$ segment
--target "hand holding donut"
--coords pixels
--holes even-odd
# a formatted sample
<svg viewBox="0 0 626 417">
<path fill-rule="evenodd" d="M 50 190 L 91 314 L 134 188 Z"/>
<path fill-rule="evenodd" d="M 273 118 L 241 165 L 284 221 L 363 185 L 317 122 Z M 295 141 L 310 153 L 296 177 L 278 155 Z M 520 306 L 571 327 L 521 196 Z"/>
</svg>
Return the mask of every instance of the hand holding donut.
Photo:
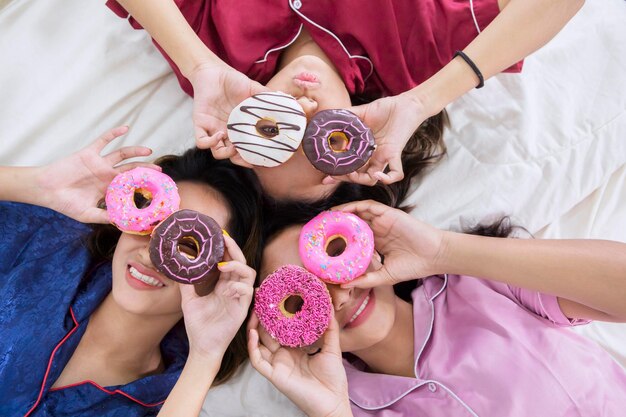
<svg viewBox="0 0 626 417">
<path fill-rule="evenodd" d="M 243 100 L 257 93 L 269 90 L 257 82 L 251 80 L 243 74 L 224 64 L 207 63 L 199 66 L 192 72 L 189 78 L 194 90 L 193 119 L 196 143 L 199 148 L 211 148 L 214 158 L 223 159 L 231 158 L 232 162 L 244 166 L 250 166 L 239 157 L 234 146 L 227 140 L 227 121 L 232 110 Z"/>
<path fill-rule="evenodd" d="M 38 168 L 37 183 L 37 193 L 39 200 L 35 204 L 50 208 L 76 220 L 87 223 L 108 223 L 109 219 L 106 211 L 98 207 L 107 187 L 116 175 L 139 166 L 147 167 L 160 171 L 160 167 L 147 163 L 123 163 L 130 158 L 147 156 L 152 153 L 151 149 L 141 146 L 134 146 L 124 147 L 101 156 L 101 152 L 105 146 L 128 131 L 128 127 L 122 126 L 108 131 L 82 150 L 49 165 Z"/>
<path fill-rule="evenodd" d="M 401 158 L 402 152 L 406 144 L 414 132 L 428 116 L 423 106 L 414 99 L 405 94 L 382 98 L 365 105 L 358 106 L 348 109 L 358 116 L 372 131 L 375 139 L 376 147 L 367 165 L 358 171 L 346 175 L 329 177 L 323 182 L 328 183 L 339 180 L 369 185 L 373 185 L 378 181 L 389 184 L 402 180 L 404 176 Z M 385 173 L 386 168 L 390 169 Z"/>
<path fill-rule="evenodd" d="M 354 213 L 369 224 L 374 235 L 376 250 L 384 256 L 384 264 L 375 271 L 369 272 L 350 282 L 341 285 L 345 288 L 350 287 L 368 288 L 381 285 L 387 285 L 432 275 L 439 273 L 438 262 L 444 251 L 445 245 L 445 233 L 414 218 L 401 210 L 392 208 L 377 202 L 369 200 L 345 204 L 336 208 L 338 210 Z"/>
<path fill-rule="evenodd" d="M 246 318 L 253 295 L 253 285 L 256 273 L 253 269 L 246 265 L 246 260 L 241 250 L 230 236 L 224 235 L 224 241 L 225 249 L 223 261 L 218 264 L 219 277 L 212 291 L 207 295 L 202 296 L 198 295 L 193 285 L 183 284 L 179 285 L 181 291 L 184 320 L 190 344 L 190 351 L 203 357 L 216 358 L 220 360 L 226 349 Z"/>
<path fill-rule="evenodd" d="M 339 343 L 339 328 L 333 314 L 330 326 L 323 337 L 323 344 L 318 353 L 312 355 L 301 349 L 282 347 L 261 328 L 257 316 L 253 313 L 248 324 L 248 350 L 252 366 L 289 398 L 310 417 L 323 416 L 330 416 L 343 417 L 352 415 L 348 397 L 347 380 L 342 361 L 341 351 Z"/>
</svg>

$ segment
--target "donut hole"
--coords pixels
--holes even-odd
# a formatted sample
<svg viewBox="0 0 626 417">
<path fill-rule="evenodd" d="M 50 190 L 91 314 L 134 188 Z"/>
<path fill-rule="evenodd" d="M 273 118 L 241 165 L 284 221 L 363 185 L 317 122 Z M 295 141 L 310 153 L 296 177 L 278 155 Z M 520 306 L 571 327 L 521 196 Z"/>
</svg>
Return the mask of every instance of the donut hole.
<svg viewBox="0 0 626 417">
<path fill-rule="evenodd" d="M 151 192 L 145 189 L 137 188 L 134 192 L 133 197 L 133 201 L 136 208 L 140 209 L 144 209 L 150 206 L 151 202 L 152 202 L 153 196 Z"/>
<path fill-rule="evenodd" d="M 198 241 L 194 238 L 189 236 L 183 236 L 177 243 L 177 249 L 179 253 L 186 257 L 190 259 L 196 259 L 198 255 L 200 250 Z"/>
<path fill-rule="evenodd" d="M 348 150 L 350 140 L 344 132 L 340 131 L 333 131 L 328 137 L 328 144 L 332 151 L 337 152 L 344 152 Z"/>
<path fill-rule="evenodd" d="M 329 238 L 326 245 L 325 250 L 326 254 L 331 257 L 336 257 L 341 255 L 345 250 L 347 246 L 347 241 L 343 236 L 339 235 L 334 235 Z"/>
<path fill-rule="evenodd" d="M 304 299 L 298 294 L 292 294 L 283 299 L 280 306 L 281 312 L 287 317 L 293 317 L 297 312 L 301 311 L 304 304 Z"/>
<path fill-rule="evenodd" d="M 257 132 L 263 136 L 269 138 L 276 137 L 279 133 L 279 129 L 277 124 L 274 120 L 267 118 L 262 118 L 256 123 L 255 127 Z"/>
</svg>

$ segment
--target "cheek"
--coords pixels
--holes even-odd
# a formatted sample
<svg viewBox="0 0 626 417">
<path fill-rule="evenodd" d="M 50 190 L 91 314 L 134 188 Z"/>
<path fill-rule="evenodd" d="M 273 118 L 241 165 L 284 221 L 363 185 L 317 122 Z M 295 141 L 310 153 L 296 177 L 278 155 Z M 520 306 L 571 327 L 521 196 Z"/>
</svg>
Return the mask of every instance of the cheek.
<svg viewBox="0 0 626 417">
<path fill-rule="evenodd" d="M 161 315 L 182 314 L 180 289 L 176 286 L 168 287 L 158 291 L 138 291 L 132 288 L 123 280 L 113 281 L 112 296 L 116 303 L 124 310 L 128 312 L 140 315 Z"/>
<path fill-rule="evenodd" d="M 376 302 L 375 309 L 367 320 L 358 327 L 340 331 L 340 341 L 342 352 L 353 352 L 369 348 L 378 343 L 388 336 L 395 322 L 395 312 L 396 310 L 394 289 L 390 287 L 377 287 L 375 290 Z"/>
</svg>

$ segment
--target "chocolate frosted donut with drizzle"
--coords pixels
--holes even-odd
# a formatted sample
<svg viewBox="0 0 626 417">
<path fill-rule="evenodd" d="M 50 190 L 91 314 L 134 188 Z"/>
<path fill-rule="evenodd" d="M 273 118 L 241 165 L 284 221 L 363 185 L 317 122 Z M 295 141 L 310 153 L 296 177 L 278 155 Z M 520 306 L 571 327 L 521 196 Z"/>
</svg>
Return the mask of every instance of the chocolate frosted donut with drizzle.
<svg viewBox="0 0 626 417">
<path fill-rule="evenodd" d="M 210 277 L 215 265 L 221 260 L 224 254 L 224 240 L 221 227 L 215 220 L 208 216 L 192 210 L 181 210 L 172 214 L 159 224 L 154 230 L 151 237 L 149 249 L 150 258 L 153 264 L 159 271 L 172 280 L 187 284 L 195 284 L 203 282 Z"/>
<path fill-rule="evenodd" d="M 306 116 L 302 108 L 295 98 L 282 92 L 267 92 L 254 95 L 240 103 L 230 114 L 227 126 L 229 139 L 244 160 L 254 165 L 268 167 L 275 167 L 287 161 L 299 147 L 303 137 L 306 124 Z"/>
<path fill-rule="evenodd" d="M 374 137 L 369 128 L 353 113 L 345 109 L 321 110 L 311 119 L 305 133 L 302 145 L 304 153 L 315 168 L 329 175 L 343 175 L 356 171 L 367 163 L 375 148 Z"/>
</svg>

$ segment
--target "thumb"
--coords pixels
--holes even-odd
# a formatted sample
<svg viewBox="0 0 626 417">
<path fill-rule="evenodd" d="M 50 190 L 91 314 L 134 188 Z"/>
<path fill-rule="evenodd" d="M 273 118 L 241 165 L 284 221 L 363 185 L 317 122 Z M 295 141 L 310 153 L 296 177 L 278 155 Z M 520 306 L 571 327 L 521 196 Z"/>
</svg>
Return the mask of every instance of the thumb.
<svg viewBox="0 0 626 417">
<path fill-rule="evenodd" d="M 251 91 L 252 95 L 264 92 L 272 91 L 271 89 L 257 82 L 252 82 Z"/>
<path fill-rule="evenodd" d="M 342 288 L 371 288 L 383 285 L 392 283 L 391 277 L 384 265 L 378 270 L 369 272 L 347 283 L 341 285 Z"/>
<path fill-rule="evenodd" d="M 341 351 L 339 333 L 339 326 L 333 311 L 331 318 L 329 327 L 324 335 L 322 350 L 329 353 L 333 353 L 340 357 L 341 357 Z"/>
<path fill-rule="evenodd" d="M 366 104 L 362 105 L 349 107 L 345 110 L 347 110 L 353 113 L 362 120 L 365 118 L 365 115 L 367 111 L 369 104 Z"/>
<path fill-rule="evenodd" d="M 186 305 L 184 304 L 188 303 L 194 299 L 200 297 L 196 292 L 194 285 L 178 283 L 181 295 L 181 305 Z"/>
<path fill-rule="evenodd" d="M 84 223 L 105 224 L 111 223 L 110 222 L 107 211 L 99 208 L 93 207 L 84 212 L 83 219 L 79 221 Z"/>
</svg>

